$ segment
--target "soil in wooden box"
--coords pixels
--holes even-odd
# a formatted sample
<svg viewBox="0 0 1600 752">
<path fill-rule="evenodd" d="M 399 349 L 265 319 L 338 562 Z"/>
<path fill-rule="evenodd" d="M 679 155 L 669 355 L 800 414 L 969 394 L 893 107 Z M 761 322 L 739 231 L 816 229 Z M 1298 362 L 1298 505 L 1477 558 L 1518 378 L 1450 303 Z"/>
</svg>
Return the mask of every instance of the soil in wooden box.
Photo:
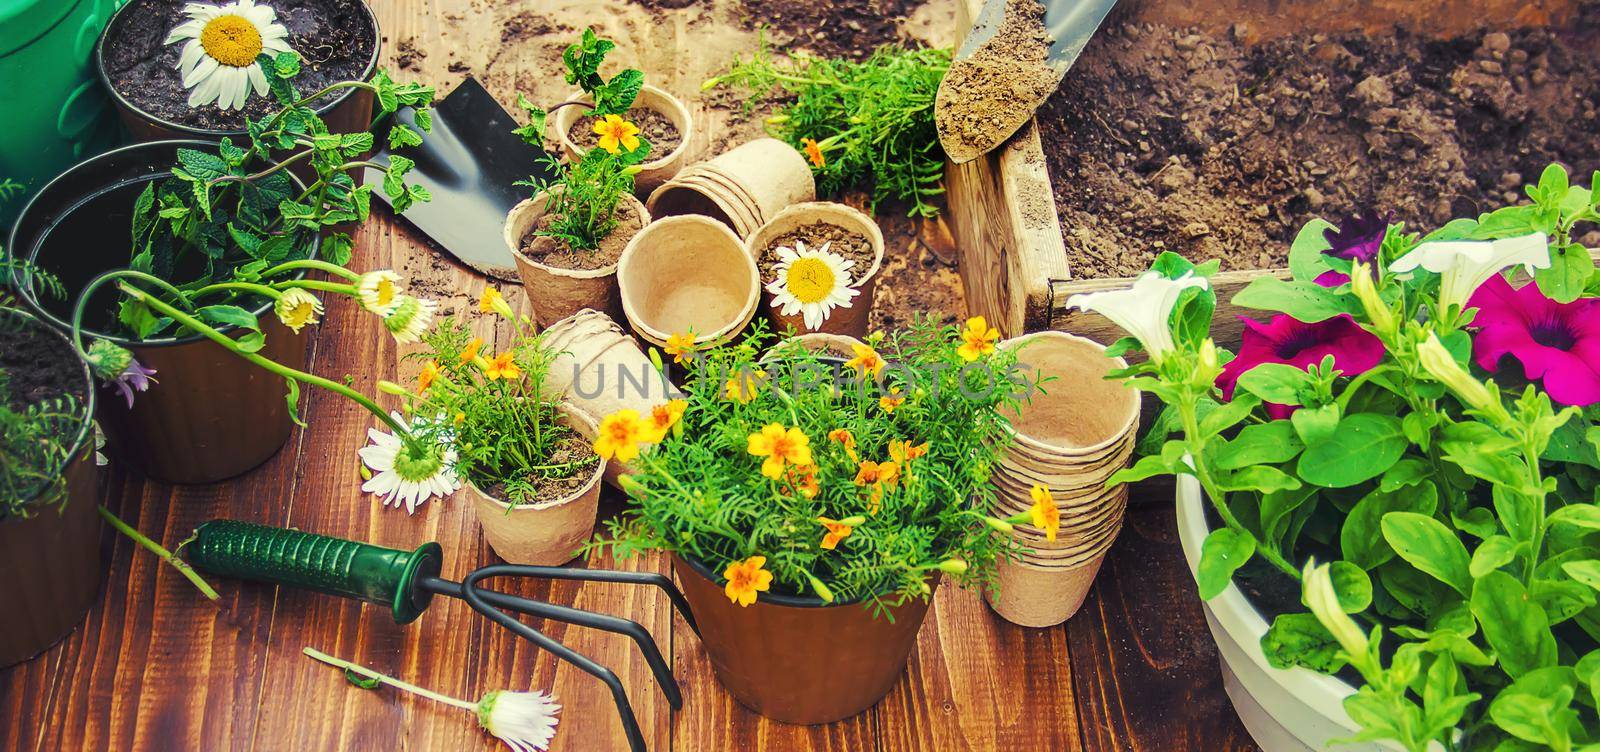
<svg viewBox="0 0 1600 752">
<path fill-rule="evenodd" d="M 171 30 L 189 19 L 183 11 L 189 0 L 132 0 L 133 7 L 122 13 L 107 35 L 104 61 L 113 88 L 141 110 L 170 122 L 202 129 L 244 130 L 246 118 L 258 119 L 278 109 L 275 98 L 252 95 L 242 109 L 224 111 L 213 105 L 189 107 L 178 64 L 185 43 L 164 43 Z M 270 5 L 276 12 L 276 21 L 289 31 L 288 43 L 303 59 L 302 71 L 293 82 L 303 95 L 313 93 L 332 83 L 361 77 L 377 43 L 360 0 L 271 0 Z"/>
<path fill-rule="evenodd" d="M 1314 215 L 1330 219 L 1370 208 L 1422 229 L 1526 199 L 1520 189 L 1552 161 L 1562 161 L 1584 178 L 1600 165 L 1600 30 L 1600 4 L 1588 3 L 1567 28 L 1484 32 L 1449 40 L 1428 39 L 1398 29 L 1378 34 L 1304 34 L 1247 45 L 1248 28 L 1221 35 L 1156 25 L 1108 22 L 1038 118 L 1073 277 L 1077 279 L 1137 275 L 1164 249 L 1197 260 L 1221 258 L 1225 269 L 1284 267 L 1289 244 L 1299 227 Z"/>
</svg>

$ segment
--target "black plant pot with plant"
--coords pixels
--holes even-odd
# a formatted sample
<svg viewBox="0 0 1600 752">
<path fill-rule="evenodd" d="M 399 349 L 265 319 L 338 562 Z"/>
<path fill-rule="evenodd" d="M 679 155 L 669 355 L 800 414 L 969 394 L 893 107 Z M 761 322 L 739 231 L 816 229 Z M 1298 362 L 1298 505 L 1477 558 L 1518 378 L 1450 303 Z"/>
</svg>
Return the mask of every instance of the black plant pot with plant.
<svg viewBox="0 0 1600 752">
<path fill-rule="evenodd" d="M 32 658 L 62 638 L 78 624 L 96 599 L 101 577 L 100 520 L 96 512 L 100 492 L 91 419 L 95 398 L 91 374 L 64 336 L 23 311 L 0 306 L 0 462 L 0 570 L 10 574 L 0 578 L 0 600 L 9 612 L 0 622 L 0 668 Z"/>
</svg>

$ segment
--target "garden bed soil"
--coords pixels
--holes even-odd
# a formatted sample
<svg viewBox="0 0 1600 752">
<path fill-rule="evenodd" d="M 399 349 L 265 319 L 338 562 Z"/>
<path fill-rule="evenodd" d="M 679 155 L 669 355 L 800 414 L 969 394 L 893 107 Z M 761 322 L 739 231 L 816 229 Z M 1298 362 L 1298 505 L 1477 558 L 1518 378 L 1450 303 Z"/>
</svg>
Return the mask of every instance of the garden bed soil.
<svg viewBox="0 0 1600 752">
<path fill-rule="evenodd" d="M 662 158 L 672 153 L 682 142 L 682 135 L 671 119 L 664 114 L 647 107 L 636 107 L 629 110 L 626 118 L 640 129 L 639 135 L 650 143 L 651 147 L 647 162 Z M 585 115 L 574 123 L 568 135 L 572 142 L 584 150 L 594 149 L 600 137 L 592 130 L 597 118 Z"/>
<path fill-rule="evenodd" d="M 1222 259 L 1224 270 L 1283 267 L 1291 240 L 1305 220 L 1373 209 L 1422 230 L 1526 199 L 1520 189 L 1553 161 L 1564 162 L 1583 182 L 1600 163 L 1600 62 L 1591 52 L 1600 44 L 1600 4 L 1587 3 L 1569 27 L 1479 33 L 1440 41 L 1396 29 L 1376 34 L 1302 34 L 1249 45 L 1250 30 L 1241 23 L 1227 34 L 1113 20 L 1093 39 L 1057 94 L 1039 112 L 1040 129 L 1073 278 L 1122 277 L 1140 274 L 1162 250 L 1176 251 L 1195 261 Z"/>
<path fill-rule="evenodd" d="M 17 410 L 66 395 L 84 404 L 89 396 L 84 393 L 82 364 L 71 348 L 58 336 L 40 324 L 29 322 L 18 325 L 18 316 L 0 316 L 0 373 L 4 373 L 8 389 L 9 406 Z"/>
<path fill-rule="evenodd" d="M 779 262 L 777 250 L 784 247 L 793 248 L 797 241 L 804 244 L 808 250 L 819 250 L 826 246 L 828 251 L 856 264 L 849 269 L 851 284 L 859 284 L 861 276 L 867 273 L 873 266 L 875 255 L 870 241 L 864 236 L 831 223 L 819 221 L 804 225 L 777 237 L 764 249 L 758 263 L 763 285 L 776 278 L 775 269 Z"/>
<path fill-rule="evenodd" d="M 618 224 L 600 243 L 597 249 L 589 250 L 574 250 L 564 242 L 548 237 L 537 235 L 539 231 L 547 229 L 554 219 L 551 215 L 543 215 L 522 239 L 520 251 L 531 260 L 549 267 L 573 270 L 590 270 L 601 269 L 616 263 L 629 242 L 645 225 L 638 211 L 636 202 L 625 200 L 618 204 Z"/>
<path fill-rule="evenodd" d="M 1049 39 L 1044 29 L 1044 6 L 1035 0 L 1010 0 L 1006 6 L 1003 21 L 994 35 L 968 57 L 953 61 L 941 85 L 942 98 L 936 116 L 940 139 L 956 156 L 981 154 L 1005 139 L 1018 124 L 1026 120 L 1026 110 L 1018 110 L 1049 95 L 1057 86 L 1056 75 L 1048 63 Z"/>
<path fill-rule="evenodd" d="M 773 41 L 783 50 L 796 45 L 821 56 L 864 59 L 880 46 L 891 43 L 908 44 L 912 41 L 904 30 L 909 17 L 925 4 L 925 0 L 834 0 L 830 3 L 811 0 L 741 0 L 741 13 L 750 26 L 766 25 L 772 32 Z"/>
<path fill-rule="evenodd" d="M 177 66 L 184 43 L 163 44 L 170 30 L 188 19 L 182 11 L 188 0 L 132 0 L 132 6 L 118 16 L 118 23 L 109 30 L 104 49 L 105 68 L 114 89 L 138 108 L 165 121 L 205 130 L 244 130 L 246 118 L 261 118 L 278 108 L 274 98 L 252 95 L 243 109 L 222 111 L 213 104 L 195 108 L 187 106 L 188 95 Z M 313 93 L 332 83 L 362 77 L 379 41 L 373 37 L 361 0 L 275 0 L 270 4 L 277 12 L 277 22 L 288 29 L 290 46 L 302 56 L 302 71 L 293 81 L 302 94 Z M 331 98 L 312 104 L 319 107 Z"/>
<path fill-rule="evenodd" d="M 575 434 L 563 438 L 547 459 L 547 464 L 554 465 L 580 461 L 586 458 L 593 461 L 566 477 L 532 477 L 533 497 L 538 503 L 564 499 L 582 490 L 594 476 L 594 464 L 598 459 L 587 442 Z M 481 488 L 486 496 L 511 504 L 505 482 L 496 482 Z"/>
</svg>

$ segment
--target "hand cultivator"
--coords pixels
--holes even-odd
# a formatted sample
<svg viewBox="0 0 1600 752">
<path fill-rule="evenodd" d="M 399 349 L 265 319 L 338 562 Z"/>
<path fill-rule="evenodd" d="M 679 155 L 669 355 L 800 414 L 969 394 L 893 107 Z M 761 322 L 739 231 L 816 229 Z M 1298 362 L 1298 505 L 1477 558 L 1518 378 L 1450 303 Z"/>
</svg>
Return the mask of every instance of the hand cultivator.
<svg viewBox="0 0 1600 752">
<path fill-rule="evenodd" d="M 192 565 L 204 572 L 330 594 L 390 607 L 396 623 L 405 624 L 417 619 L 437 595 L 463 600 L 475 611 L 604 682 L 610 690 L 633 752 L 644 752 L 646 745 L 625 689 L 614 672 L 518 620 L 511 612 L 629 636 L 638 646 L 673 710 L 682 707 L 682 693 L 653 638 L 642 625 L 629 619 L 518 597 L 484 587 L 484 580 L 513 577 L 634 584 L 661 588 L 693 630 L 699 631 L 687 603 L 671 579 L 662 574 L 503 564 L 477 568 L 459 582 L 439 577 L 443 552 L 438 543 L 429 542 L 410 552 L 304 532 L 230 520 L 214 520 L 200 526 L 185 552 Z"/>
</svg>

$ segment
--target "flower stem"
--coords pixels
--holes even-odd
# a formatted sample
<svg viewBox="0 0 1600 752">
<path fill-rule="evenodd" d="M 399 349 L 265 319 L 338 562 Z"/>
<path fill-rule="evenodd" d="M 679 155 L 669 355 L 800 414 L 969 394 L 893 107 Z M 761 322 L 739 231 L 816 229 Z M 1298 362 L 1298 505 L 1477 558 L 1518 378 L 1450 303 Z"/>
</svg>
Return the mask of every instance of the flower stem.
<svg viewBox="0 0 1600 752">
<path fill-rule="evenodd" d="M 1188 438 L 1193 455 L 1196 474 L 1213 506 L 1227 527 L 1249 538 L 1255 545 L 1256 552 L 1272 565 L 1291 577 L 1296 582 L 1301 581 L 1301 573 L 1280 554 L 1265 545 L 1249 530 L 1241 524 L 1226 503 L 1225 492 L 1219 490 L 1210 476 L 1203 454 L 1205 441 L 1200 435 L 1194 394 L 1187 394 L 1178 406 L 1185 433 Z"/>
<path fill-rule="evenodd" d="M 272 277 L 287 271 L 298 269 L 304 269 L 317 270 L 355 282 L 360 280 L 361 275 L 341 266 L 317 259 L 301 259 L 278 264 L 262 272 L 260 276 L 264 278 Z"/>
<path fill-rule="evenodd" d="M 302 288 L 343 294 L 353 296 L 357 294 L 357 289 L 355 285 L 317 280 L 303 279 L 274 283 L 284 288 Z"/>
<path fill-rule="evenodd" d="M 177 288 L 161 278 L 132 269 L 120 269 L 106 272 L 90 281 L 80 293 L 73 310 L 71 322 L 71 334 L 74 345 L 82 355 L 88 352 L 83 346 L 83 331 L 82 320 L 89 301 L 97 289 L 113 281 L 124 279 L 136 279 L 156 286 L 171 294 L 193 311 L 193 303 Z"/>
<path fill-rule="evenodd" d="M 278 290 L 270 286 L 253 283 L 237 282 L 228 282 L 212 284 L 197 290 L 192 294 L 197 297 L 212 292 L 231 290 L 242 291 L 269 297 L 275 300 L 281 297 L 282 293 Z"/>
<path fill-rule="evenodd" d="M 303 647 L 303 653 L 309 657 L 323 663 L 368 677 L 405 691 L 471 712 L 476 712 L 479 704 L 432 691 L 378 672 L 347 660 L 340 659 L 309 647 Z"/>
<path fill-rule="evenodd" d="M 185 561 L 115 516 L 102 504 L 98 509 L 100 515 L 119 532 L 153 553 L 176 569 L 196 587 L 209 600 L 216 601 L 220 598 L 219 594 Z"/>
</svg>

